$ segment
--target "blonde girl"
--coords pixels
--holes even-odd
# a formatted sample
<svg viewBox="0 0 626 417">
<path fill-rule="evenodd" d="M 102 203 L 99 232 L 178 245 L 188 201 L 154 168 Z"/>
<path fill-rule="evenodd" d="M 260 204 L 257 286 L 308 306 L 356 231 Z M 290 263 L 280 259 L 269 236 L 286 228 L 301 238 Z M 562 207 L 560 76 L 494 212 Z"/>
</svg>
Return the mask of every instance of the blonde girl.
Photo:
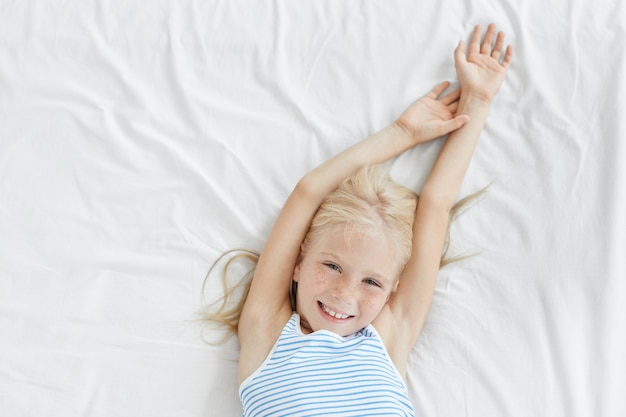
<svg viewBox="0 0 626 417">
<path fill-rule="evenodd" d="M 490 24 L 482 40 L 480 26 L 475 27 L 468 47 L 461 41 L 455 51 L 455 66 L 460 86 L 456 91 L 443 96 L 450 83 L 444 82 L 413 104 L 391 125 L 347 149 L 305 175 L 298 183 L 281 210 L 258 261 L 239 319 L 237 333 L 241 347 L 238 374 L 245 416 L 314 415 L 414 415 L 404 382 L 408 356 L 422 329 L 433 294 L 451 211 L 494 97 L 501 85 L 512 59 L 512 47 L 504 48 L 504 34 Z M 416 194 L 396 184 L 374 164 L 382 163 L 417 145 L 449 133 L 417 200 Z"/>
</svg>

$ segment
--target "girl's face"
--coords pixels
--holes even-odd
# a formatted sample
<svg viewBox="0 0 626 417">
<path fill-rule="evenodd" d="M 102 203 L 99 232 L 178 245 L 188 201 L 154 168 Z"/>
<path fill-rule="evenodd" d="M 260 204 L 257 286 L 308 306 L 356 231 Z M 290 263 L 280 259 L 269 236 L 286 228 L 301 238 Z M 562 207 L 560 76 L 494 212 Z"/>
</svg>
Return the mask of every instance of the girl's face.
<svg viewBox="0 0 626 417">
<path fill-rule="evenodd" d="M 297 296 L 297 311 L 301 317 L 302 330 L 306 333 L 323 329 L 345 336 L 355 333 L 373 321 L 387 302 L 391 293 L 396 288 L 399 265 L 386 237 L 381 233 L 376 234 L 356 232 L 349 234 L 339 232 L 322 237 L 311 244 L 295 269 L 293 279 L 298 283 Z"/>
</svg>

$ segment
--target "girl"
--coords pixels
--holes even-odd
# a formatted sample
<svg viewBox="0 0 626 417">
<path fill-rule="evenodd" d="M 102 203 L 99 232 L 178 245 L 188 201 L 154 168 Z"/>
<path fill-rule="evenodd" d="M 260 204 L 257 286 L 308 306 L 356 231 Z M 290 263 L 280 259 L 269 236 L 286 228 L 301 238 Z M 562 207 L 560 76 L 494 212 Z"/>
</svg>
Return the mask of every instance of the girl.
<svg viewBox="0 0 626 417">
<path fill-rule="evenodd" d="M 512 47 L 503 48 L 504 34 L 495 32 L 495 25 L 490 24 L 481 43 L 481 29 L 476 25 L 468 49 L 461 41 L 455 51 L 455 65 L 461 89 L 442 96 L 450 83 L 442 83 L 412 105 L 390 126 L 354 145 L 305 175 L 288 198 L 277 219 L 257 264 L 239 319 L 237 331 L 241 348 L 239 364 L 240 394 L 245 416 L 314 415 L 413 415 L 404 381 L 408 356 L 423 326 L 433 293 L 452 208 L 492 102 L 512 61 Z M 414 193 L 394 183 L 378 168 L 369 165 L 384 162 L 417 145 L 449 133 L 448 137 L 424 185 L 418 202 Z"/>
</svg>

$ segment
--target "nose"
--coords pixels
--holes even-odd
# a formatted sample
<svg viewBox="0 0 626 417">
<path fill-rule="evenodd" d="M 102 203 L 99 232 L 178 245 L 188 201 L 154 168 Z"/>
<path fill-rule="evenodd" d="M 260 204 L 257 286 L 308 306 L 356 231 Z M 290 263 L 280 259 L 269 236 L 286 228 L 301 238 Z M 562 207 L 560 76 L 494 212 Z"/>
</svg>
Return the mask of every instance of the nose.
<svg viewBox="0 0 626 417">
<path fill-rule="evenodd" d="M 355 302 L 357 295 L 357 289 L 355 284 L 348 278 L 344 277 L 344 278 L 336 280 L 336 282 L 332 289 L 331 294 L 335 300 L 345 305 L 351 305 Z"/>
</svg>

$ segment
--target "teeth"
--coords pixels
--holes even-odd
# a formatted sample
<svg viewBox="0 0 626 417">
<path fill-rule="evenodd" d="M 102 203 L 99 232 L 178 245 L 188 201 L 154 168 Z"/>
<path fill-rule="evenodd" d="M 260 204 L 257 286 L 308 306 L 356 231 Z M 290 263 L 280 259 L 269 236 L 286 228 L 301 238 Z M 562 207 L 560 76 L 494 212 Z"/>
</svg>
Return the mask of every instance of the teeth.
<svg viewBox="0 0 626 417">
<path fill-rule="evenodd" d="M 335 318 L 341 319 L 345 319 L 351 317 L 351 316 L 338 313 L 328 308 L 326 305 L 322 304 L 321 304 L 323 311 Z"/>
</svg>

